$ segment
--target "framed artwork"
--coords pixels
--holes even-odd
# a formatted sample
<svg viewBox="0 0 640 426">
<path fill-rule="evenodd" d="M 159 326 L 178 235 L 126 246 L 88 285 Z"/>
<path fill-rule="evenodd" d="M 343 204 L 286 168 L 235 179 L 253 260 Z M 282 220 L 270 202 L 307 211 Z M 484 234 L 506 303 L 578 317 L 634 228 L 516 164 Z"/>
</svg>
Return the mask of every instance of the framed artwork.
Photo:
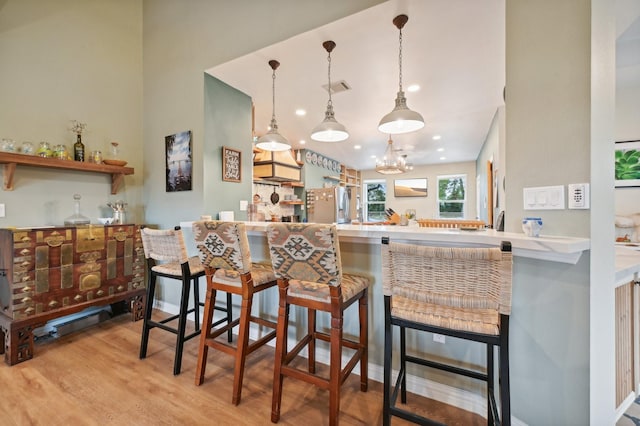
<svg viewBox="0 0 640 426">
<path fill-rule="evenodd" d="M 615 188 L 628 187 L 640 187 L 640 140 L 635 140 L 633 141 L 624 141 L 616 142 L 615 147 Z"/>
<path fill-rule="evenodd" d="M 192 190 L 192 133 L 190 130 L 167 136 L 165 138 L 166 170 L 166 192 L 188 191 Z"/>
<path fill-rule="evenodd" d="M 222 177 L 223 181 L 234 182 L 241 182 L 241 151 L 236 150 L 222 146 Z"/>
<path fill-rule="evenodd" d="M 398 179 L 394 181 L 394 197 L 427 197 L 427 178 L 416 178 L 414 179 Z"/>
</svg>

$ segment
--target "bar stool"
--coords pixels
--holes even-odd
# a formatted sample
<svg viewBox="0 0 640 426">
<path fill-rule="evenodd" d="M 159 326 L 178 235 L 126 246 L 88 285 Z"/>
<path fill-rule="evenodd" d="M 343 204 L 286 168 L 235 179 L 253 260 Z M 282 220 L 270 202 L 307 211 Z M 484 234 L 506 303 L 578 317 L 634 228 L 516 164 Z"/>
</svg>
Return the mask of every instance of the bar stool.
<svg viewBox="0 0 640 426">
<path fill-rule="evenodd" d="M 200 334 L 200 306 L 205 305 L 199 302 L 199 278 L 205 274 L 204 269 L 197 256 L 192 257 L 188 256 L 181 229 L 178 225 L 172 230 L 157 230 L 144 227 L 141 231 L 141 237 L 147 265 L 147 294 L 139 358 L 146 359 L 149 335 L 150 329 L 159 328 L 176 335 L 176 343 L 173 375 L 179 375 L 181 367 L 184 342 Z M 152 320 L 152 313 L 157 277 L 162 277 L 180 280 L 182 284 L 179 313 L 160 320 Z M 229 295 L 226 307 L 215 308 L 226 313 L 226 317 L 217 323 L 230 322 L 231 314 L 231 303 Z M 194 312 L 195 331 L 186 335 L 187 314 Z M 193 282 L 194 303 L 192 308 L 188 308 L 189 297 L 191 282 Z M 178 319 L 177 327 L 167 324 Z"/>
<path fill-rule="evenodd" d="M 267 228 L 268 241 L 273 268 L 278 279 L 279 297 L 278 325 L 277 332 L 271 421 L 275 423 L 279 421 L 284 375 L 314 384 L 320 388 L 329 390 L 329 415 L 330 425 L 338 425 L 340 405 L 340 388 L 357 363 L 360 362 L 360 390 L 366 393 L 368 382 L 368 292 L 369 280 L 365 277 L 343 273 L 336 225 L 312 224 L 270 224 Z M 292 349 L 288 350 L 288 329 L 290 304 L 308 308 L 308 332 Z M 345 309 L 357 301 L 359 310 L 359 342 L 343 338 L 343 316 Z M 329 379 L 315 374 L 315 356 L 316 338 L 330 343 Z M 330 334 L 316 330 L 316 310 L 331 313 L 331 325 Z M 308 372 L 289 365 L 308 344 Z M 343 369 L 341 364 L 343 346 L 356 351 Z"/>
<path fill-rule="evenodd" d="M 211 323 L 217 290 L 225 291 L 227 295 L 236 294 L 242 297 L 240 317 L 219 328 L 208 328 L 201 334 L 195 382 L 197 386 L 203 383 L 209 347 L 235 356 L 234 377 L 232 403 L 236 405 L 240 404 L 246 357 L 255 350 L 275 338 L 276 323 L 251 315 L 253 295 L 276 285 L 276 278 L 270 265 L 252 263 L 247 235 L 244 223 L 236 222 L 200 221 L 193 224 L 193 233 L 207 278 L 207 287 L 203 323 Z M 274 329 L 253 343 L 249 344 L 249 330 L 251 322 Z M 238 341 L 235 347 L 223 341 L 215 339 L 226 331 L 230 332 L 235 325 L 239 325 Z"/>
<path fill-rule="evenodd" d="M 512 270 L 511 243 L 503 242 L 500 248 L 463 248 L 433 247 L 389 242 L 385 236 L 382 241 L 383 290 L 385 305 L 384 393 L 383 424 L 388 426 L 392 415 L 423 425 L 439 424 L 395 405 L 399 389 L 402 403 L 406 403 L 406 366 L 407 362 L 451 372 L 487 382 L 487 424 L 511 425 L 510 403 L 509 362 L 508 340 L 511 305 Z M 450 336 L 486 344 L 486 373 L 437 362 L 407 354 L 405 344 L 405 332 L 407 328 Z M 393 389 L 391 387 L 392 349 L 392 330 L 394 325 L 400 327 L 400 371 Z M 494 374 L 494 345 L 499 347 L 499 379 L 501 410 L 500 417 L 495 397 Z"/>
</svg>

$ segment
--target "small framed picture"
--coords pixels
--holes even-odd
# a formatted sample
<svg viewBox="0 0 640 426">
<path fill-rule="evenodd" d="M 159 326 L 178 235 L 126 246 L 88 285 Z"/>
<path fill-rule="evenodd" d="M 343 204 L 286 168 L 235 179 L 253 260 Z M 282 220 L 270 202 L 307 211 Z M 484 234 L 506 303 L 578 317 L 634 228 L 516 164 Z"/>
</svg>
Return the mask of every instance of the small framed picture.
<svg viewBox="0 0 640 426">
<path fill-rule="evenodd" d="M 191 131 L 185 131 L 171 135 L 165 137 L 166 177 L 166 192 L 188 191 L 192 190 L 192 135 Z"/>
<path fill-rule="evenodd" d="M 394 197 L 427 197 L 427 178 L 416 178 L 414 179 L 398 179 L 394 181 Z"/>
<path fill-rule="evenodd" d="M 640 140 L 634 140 L 632 141 L 624 141 L 616 142 L 615 147 L 615 188 L 628 187 L 640 187 Z"/>
<path fill-rule="evenodd" d="M 223 181 L 234 182 L 241 182 L 241 151 L 232 149 L 227 147 L 222 147 L 222 160 L 223 164 L 222 177 Z"/>
</svg>

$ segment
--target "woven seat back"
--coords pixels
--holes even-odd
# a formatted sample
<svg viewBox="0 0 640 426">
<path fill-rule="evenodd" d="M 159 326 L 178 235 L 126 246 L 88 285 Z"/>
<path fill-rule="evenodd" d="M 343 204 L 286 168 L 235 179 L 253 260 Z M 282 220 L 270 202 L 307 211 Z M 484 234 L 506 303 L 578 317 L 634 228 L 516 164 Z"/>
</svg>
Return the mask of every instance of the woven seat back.
<svg viewBox="0 0 640 426">
<path fill-rule="evenodd" d="M 277 278 L 306 281 L 337 286 L 341 284 L 342 278 L 341 261 L 337 231 L 335 225 L 319 224 L 278 223 L 268 225 L 267 232 L 269 247 L 273 268 Z"/>
<path fill-rule="evenodd" d="M 398 296 L 415 301 L 461 309 L 486 309 L 495 310 L 502 314 L 509 315 L 511 310 L 512 258 L 510 251 L 503 251 L 499 248 L 460 248 L 423 246 L 390 242 L 382 245 L 383 292 L 385 296 Z"/>
<path fill-rule="evenodd" d="M 141 238 L 146 259 L 153 259 L 162 263 L 168 263 L 177 262 L 181 264 L 188 261 L 188 255 L 182 232 L 179 227 L 176 229 L 158 230 L 147 228 L 141 228 Z"/>
<path fill-rule="evenodd" d="M 248 239 L 244 223 L 238 222 L 206 221 L 193 222 L 193 231 L 201 262 L 206 267 L 236 271 L 240 273 L 246 273 L 251 271 L 251 259 Z"/>
</svg>

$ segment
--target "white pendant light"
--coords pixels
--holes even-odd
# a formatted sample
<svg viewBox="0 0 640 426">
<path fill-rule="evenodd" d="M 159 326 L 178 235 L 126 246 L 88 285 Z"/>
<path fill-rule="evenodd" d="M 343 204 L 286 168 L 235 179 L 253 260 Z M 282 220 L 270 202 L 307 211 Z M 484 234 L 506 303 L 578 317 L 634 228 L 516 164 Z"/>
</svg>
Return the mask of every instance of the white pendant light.
<svg viewBox="0 0 640 426">
<path fill-rule="evenodd" d="M 396 154 L 393 148 L 393 142 L 390 135 L 387 146 L 384 156 L 381 160 L 377 161 L 375 170 L 379 173 L 388 175 L 393 174 L 400 174 L 406 172 L 406 165 L 405 158 Z"/>
<path fill-rule="evenodd" d="M 256 147 L 268 151 L 285 151 L 291 149 L 291 146 L 287 140 L 278 132 L 278 128 L 275 116 L 275 70 L 279 67 L 280 63 L 275 60 L 270 60 L 269 64 L 272 69 L 272 116 L 269 131 L 258 139 Z"/>
<path fill-rule="evenodd" d="M 334 41 L 324 41 L 323 46 L 328 53 L 328 89 L 329 97 L 324 121 L 319 124 L 312 130 L 311 137 L 314 140 L 322 142 L 339 142 L 345 140 L 349 137 L 349 134 L 344 125 L 343 125 L 336 121 L 334 114 L 331 96 L 331 53 L 336 45 Z"/>
<path fill-rule="evenodd" d="M 393 23 L 399 30 L 399 90 L 395 102 L 395 108 L 381 119 L 378 128 L 381 132 L 389 134 L 399 134 L 406 133 L 418 130 L 424 127 L 425 123 L 423 118 L 419 113 L 412 110 L 407 107 L 406 100 L 402 86 L 402 29 L 408 20 L 408 15 L 398 15 L 393 19 Z"/>
</svg>

